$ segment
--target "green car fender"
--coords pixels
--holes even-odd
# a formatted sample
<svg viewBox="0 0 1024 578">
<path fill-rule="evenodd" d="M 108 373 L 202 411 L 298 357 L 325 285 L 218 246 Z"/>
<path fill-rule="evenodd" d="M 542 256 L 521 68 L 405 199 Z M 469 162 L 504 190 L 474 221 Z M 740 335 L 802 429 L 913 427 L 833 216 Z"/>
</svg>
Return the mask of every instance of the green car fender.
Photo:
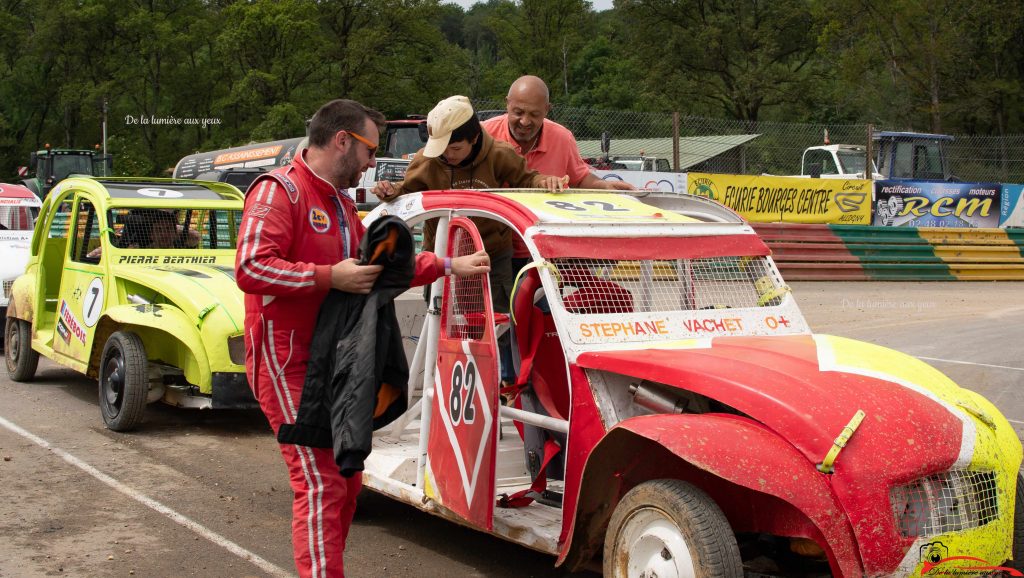
<svg viewBox="0 0 1024 578">
<path fill-rule="evenodd" d="M 212 392 L 210 362 L 199 331 L 194 321 L 176 307 L 165 304 L 145 304 L 141 305 L 119 305 L 106 310 L 98 325 L 95 344 L 97 353 L 92 357 L 98 369 L 102 348 L 110 334 L 120 330 L 129 330 L 138 334 L 142 340 L 149 360 L 162 362 L 180 368 L 188 382 L 199 386 L 200 392 L 208 393 Z"/>
</svg>

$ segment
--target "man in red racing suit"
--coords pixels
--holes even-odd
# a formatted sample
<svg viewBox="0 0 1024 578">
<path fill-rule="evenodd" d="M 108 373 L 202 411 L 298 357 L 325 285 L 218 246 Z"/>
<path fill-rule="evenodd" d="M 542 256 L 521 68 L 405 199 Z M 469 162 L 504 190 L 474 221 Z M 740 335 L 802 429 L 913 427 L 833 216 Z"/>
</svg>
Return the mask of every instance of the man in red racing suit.
<svg viewBox="0 0 1024 578">
<path fill-rule="evenodd" d="M 333 100 L 319 109 L 310 124 L 310 146 L 287 165 L 260 177 L 248 189 L 236 256 L 236 283 L 245 293 L 245 338 L 247 378 L 276 436 L 281 424 L 294 422 L 301 398 L 312 335 L 320 306 L 329 289 L 365 294 L 369 292 L 382 267 L 359 265 L 354 253 L 365 231 L 353 203 L 343 190 L 356 185 L 363 170 L 375 165 L 375 153 L 384 116 L 351 100 Z M 343 576 L 343 550 L 361 486 L 361 476 L 341 477 L 331 450 L 282 443 L 279 447 L 289 470 L 290 483 L 294 492 L 292 534 L 295 561 L 300 577 Z M 487 254 L 482 252 L 448 261 L 426 252 L 417 255 L 414 285 L 427 284 L 447 272 L 459 275 L 474 275 L 488 272 Z"/>
</svg>

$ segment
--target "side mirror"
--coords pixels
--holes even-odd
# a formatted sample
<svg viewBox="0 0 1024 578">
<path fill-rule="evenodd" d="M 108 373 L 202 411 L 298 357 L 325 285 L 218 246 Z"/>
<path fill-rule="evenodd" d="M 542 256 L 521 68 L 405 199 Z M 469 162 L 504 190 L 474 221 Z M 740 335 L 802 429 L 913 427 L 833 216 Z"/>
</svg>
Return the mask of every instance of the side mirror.
<svg viewBox="0 0 1024 578">
<path fill-rule="evenodd" d="M 30 155 L 29 163 L 31 171 L 35 172 L 36 170 L 37 156 L 36 152 L 31 152 Z"/>
<path fill-rule="evenodd" d="M 425 121 L 420 123 L 417 125 L 419 137 L 421 142 L 426 143 L 429 138 L 429 134 L 427 124 Z"/>
<path fill-rule="evenodd" d="M 820 162 L 818 163 L 808 163 L 808 173 L 811 178 L 820 178 L 822 171 L 822 166 Z"/>
</svg>

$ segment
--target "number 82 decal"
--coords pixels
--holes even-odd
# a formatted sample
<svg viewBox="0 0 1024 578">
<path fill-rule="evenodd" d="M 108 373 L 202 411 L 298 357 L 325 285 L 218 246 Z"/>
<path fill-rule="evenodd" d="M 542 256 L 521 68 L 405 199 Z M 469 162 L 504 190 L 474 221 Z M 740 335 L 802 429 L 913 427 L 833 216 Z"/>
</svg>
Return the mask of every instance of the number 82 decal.
<svg viewBox="0 0 1024 578">
<path fill-rule="evenodd" d="M 570 202 L 555 200 L 549 200 L 544 202 L 550 206 L 560 209 L 569 211 L 584 212 L 592 210 L 595 208 L 601 211 L 612 212 L 629 212 L 630 209 L 617 206 L 609 202 L 593 200 L 587 200 L 577 204 Z"/>
<path fill-rule="evenodd" d="M 452 372 L 451 391 L 449 401 L 449 410 L 453 427 L 463 422 L 470 425 L 474 422 L 476 410 L 475 401 L 476 386 L 478 379 L 478 375 L 475 362 L 469 360 L 464 367 L 462 361 L 456 361 Z"/>
</svg>

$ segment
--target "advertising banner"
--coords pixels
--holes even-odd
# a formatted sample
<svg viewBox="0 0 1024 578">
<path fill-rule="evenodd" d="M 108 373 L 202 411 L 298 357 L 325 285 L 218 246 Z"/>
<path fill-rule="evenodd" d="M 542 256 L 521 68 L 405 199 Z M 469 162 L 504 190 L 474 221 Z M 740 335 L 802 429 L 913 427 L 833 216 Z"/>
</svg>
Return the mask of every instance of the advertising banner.
<svg viewBox="0 0 1024 578">
<path fill-rule="evenodd" d="M 666 172 L 610 170 L 595 170 L 593 171 L 600 179 L 623 181 L 631 184 L 641 190 L 658 190 L 666 192 L 684 192 L 686 189 L 687 175 L 683 173 Z"/>
<path fill-rule="evenodd" d="M 185 157 L 179 161 L 173 173 L 173 177 L 191 179 L 210 171 L 231 168 L 252 168 L 261 167 L 269 170 L 290 163 L 305 137 L 294 138 L 227 149 L 193 154 Z"/>
<path fill-rule="evenodd" d="M 1003 184 L 1001 213 L 1000 218 L 1000 227 L 1024 227 L 1024 194 L 1024 185 L 1015 185 Z"/>
<path fill-rule="evenodd" d="M 873 224 L 877 226 L 942 227 L 977 228 L 998 227 L 1000 219 L 1000 201 L 1002 185 L 993 183 L 968 183 L 895 180 L 875 181 L 875 211 Z"/>
<path fill-rule="evenodd" d="M 710 198 L 729 207 L 751 222 L 773 222 L 835 224 L 871 224 L 871 180 L 816 179 L 789 177 L 688 173 L 688 193 Z"/>
</svg>

